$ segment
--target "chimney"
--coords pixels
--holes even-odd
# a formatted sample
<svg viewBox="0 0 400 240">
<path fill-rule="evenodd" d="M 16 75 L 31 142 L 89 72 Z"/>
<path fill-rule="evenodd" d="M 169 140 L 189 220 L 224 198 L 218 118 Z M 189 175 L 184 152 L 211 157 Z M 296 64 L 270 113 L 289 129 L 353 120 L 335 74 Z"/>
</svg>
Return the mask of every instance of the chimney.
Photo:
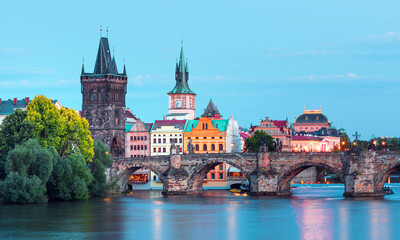
<svg viewBox="0 0 400 240">
<path fill-rule="evenodd" d="M 29 97 L 26 97 L 25 100 L 25 104 L 29 104 Z"/>
<path fill-rule="evenodd" d="M 15 106 L 17 103 L 17 98 L 14 98 L 13 103 Z"/>
</svg>

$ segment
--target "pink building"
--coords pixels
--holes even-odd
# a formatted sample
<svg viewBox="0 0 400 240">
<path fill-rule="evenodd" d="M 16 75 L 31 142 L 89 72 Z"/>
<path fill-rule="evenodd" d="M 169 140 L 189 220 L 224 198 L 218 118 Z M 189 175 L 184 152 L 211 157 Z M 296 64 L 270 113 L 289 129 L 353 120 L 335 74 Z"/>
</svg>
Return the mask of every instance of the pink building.
<svg viewBox="0 0 400 240">
<path fill-rule="evenodd" d="M 319 130 L 322 128 L 326 128 L 326 129 L 330 128 L 331 124 L 327 117 L 323 114 L 321 113 L 321 109 L 317 110 L 308 110 L 304 109 L 304 113 L 298 116 L 295 120 L 293 124 L 294 129 L 297 133 L 304 132 L 314 132 Z"/>
<path fill-rule="evenodd" d="M 282 151 L 291 151 L 291 140 L 292 130 L 290 129 L 288 120 L 271 120 L 267 117 L 266 116 L 264 120 L 260 120 L 260 124 L 261 125 L 252 127 L 252 132 L 259 130 L 259 131 L 263 131 L 274 138 L 274 139 L 278 139 L 283 142 L 282 143 Z"/>
<path fill-rule="evenodd" d="M 150 132 L 148 126 L 139 119 L 137 119 L 134 123 L 130 124 L 126 124 L 126 130 L 125 151 L 126 157 L 137 157 L 150 156 Z"/>
</svg>

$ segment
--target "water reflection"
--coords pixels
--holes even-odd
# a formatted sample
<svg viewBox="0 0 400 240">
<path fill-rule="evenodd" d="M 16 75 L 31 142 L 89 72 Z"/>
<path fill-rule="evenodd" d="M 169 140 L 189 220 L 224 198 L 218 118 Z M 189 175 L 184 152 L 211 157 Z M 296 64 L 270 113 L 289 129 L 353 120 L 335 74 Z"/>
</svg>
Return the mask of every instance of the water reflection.
<svg viewBox="0 0 400 240">
<path fill-rule="evenodd" d="M 0 205 L 0 238 L 65 238 L 152 239 L 226 239 L 234 240 L 243 239 L 350 239 L 396 239 L 396 227 L 400 225 L 400 189 L 400 187 L 392 189 L 397 193 L 382 200 L 365 200 L 361 201 L 342 198 L 343 188 L 337 187 L 320 187 L 318 188 L 299 188 L 293 191 L 294 195 L 289 198 L 272 198 L 235 196 L 228 191 L 206 191 L 205 196 L 163 197 L 160 192 L 150 191 L 134 192 L 130 195 L 85 201 L 52 203 L 39 205 Z"/>
</svg>

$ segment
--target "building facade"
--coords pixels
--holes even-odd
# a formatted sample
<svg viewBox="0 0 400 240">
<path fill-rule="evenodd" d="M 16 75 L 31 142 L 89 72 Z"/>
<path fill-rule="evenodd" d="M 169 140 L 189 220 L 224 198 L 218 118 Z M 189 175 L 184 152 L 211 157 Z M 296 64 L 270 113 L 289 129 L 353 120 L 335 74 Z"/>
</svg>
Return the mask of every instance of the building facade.
<svg viewBox="0 0 400 240">
<path fill-rule="evenodd" d="M 326 128 L 326 129 L 330 128 L 331 124 L 327 117 L 323 114 L 321 113 L 321 109 L 317 110 L 308 110 L 304 109 L 304 113 L 300 115 L 294 120 L 293 125 L 294 129 L 297 133 L 304 132 L 306 133 L 310 132 L 314 132 L 319 130 L 322 128 Z"/>
<path fill-rule="evenodd" d="M 290 128 L 288 120 L 271 120 L 267 117 L 266 116 L 264 120 L 260 120 L 260 125 L 252 127 L 253 131 L 263 131 L 274 138 L 274 139 L 278 139 L 283 142 L 282 143 L 282 151 L 291 151 L 291 147 L 292 131 Z"/>
<path fill-rule="evenodd" d="M 175 76 L 176 84 L 173 90 L 168 92 L 169 98 L 169 108 L 167 118 L 167 120 L 177 119 L 178 120 L 193 120 L 195 117 L 195 98 L 196 94 L 190 89 L 188 83 L 189 78 L 188 61 L 185 62 L 183 49 L 183 45 L 182 43 L 179 63 L 177 60 L 175 71 Z"/>
<path fill-rule="evenodd" d="M 126 128 L 125 149 L 125 157 L 139 157 L 150 156 L 150 131 L 147 127 L 146 124 L 139 119 L 138 119 L 132 124 L 126 124 Z"/>
<path fill-rule="evenodd" d="M 184 142 L 183 135 L 184 130 L 186 125 L 186 120 L 177 120 L 156 120 L 153 125 L 151 131 L 150 156 L 165 155 L 170 155 L 171 147 L 174 142 L 177 147 L 179 153 L 183 153 Z"/>
<path fill-rule="evenodd" d="M 84 65 L 82 65 L 81 81 L 82 103 L 82 116 L 87 119 L 91 133 L 91 137 L 95 140 L 99 140 L 109 147 L 112 154 L 115 157 L 125 156 L 124 152 L 125 148 L 125 123 L 126 119 L 125 112 L 125 97 L 127 90 L 127 78 L 125 66 L 124 67 L 123 73 L 119 73 L 116 65 L 115 58 L 111 56 L 108 37 L 101 37 L 94 69 L 93 73 L 85 72 Z"/>
</svg>

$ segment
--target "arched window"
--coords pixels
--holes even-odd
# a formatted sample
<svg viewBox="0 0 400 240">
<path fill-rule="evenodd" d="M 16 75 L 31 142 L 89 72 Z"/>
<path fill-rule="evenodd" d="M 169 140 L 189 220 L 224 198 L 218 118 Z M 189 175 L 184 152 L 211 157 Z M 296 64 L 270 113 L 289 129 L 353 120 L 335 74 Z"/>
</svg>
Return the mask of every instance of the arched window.
<svg viewBox="0 0 400 240">
<path fill-rule="evenodd" d="M 219 144 L 219 151 L 223 151 L 223 144 Z"/>
<path fill-rule="evenodd" d="M 206 151 L 207 151 L 207 145 L 205 143 L 203 146 L 203 150 Z"/>
<path fill-rule="evenodd" d="M 195 150 L 198 151 L 199 151 L 199 145 L 197 143 L 195 146 Z"/>
<path fill-rule="evenodd" d="M 215 151 L 215 145 L 213 143 L 211 146 L 211 150 L 214 151 Z"/>
<path fill-rule="evenodd" d="M 116 108 L 115 113 L 115 125 L 118 126 L 119 124 L 118 111 Z"/>
</svg>

